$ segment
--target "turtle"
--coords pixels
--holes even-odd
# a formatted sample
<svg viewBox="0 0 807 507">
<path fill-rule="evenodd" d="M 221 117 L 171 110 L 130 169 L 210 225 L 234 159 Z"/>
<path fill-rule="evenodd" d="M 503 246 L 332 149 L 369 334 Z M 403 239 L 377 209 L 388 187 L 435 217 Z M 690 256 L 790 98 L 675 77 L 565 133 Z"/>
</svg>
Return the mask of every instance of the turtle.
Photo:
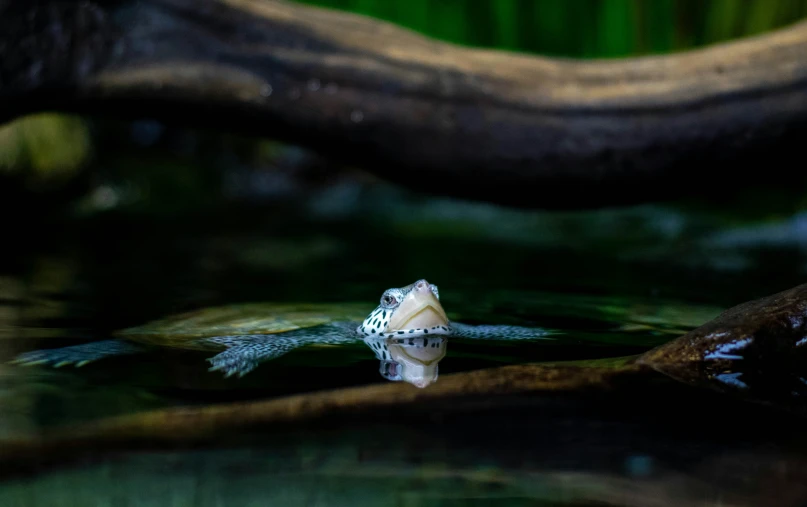
<svg viewBox="0 0 807 507">
<path fill-rule="evenodd" d="M 446 339 L 452 338 L 500 340 L 547 339 L 552 332 L 543 328 L 506 325 L 473 325 L 449 321 L 441 304 L 438 286 L 423 279 L 403 287 L 386 289 L 383 293 L 378 306 L 361 321 L 362 304 L 302 304 L 268 305 L 264 303 L 229 305 L 192 311 L 117 332 L 112 339 L 53 349 L 36 350 L 20 354 L 11 362 L 25 365 L 48 364 L 58 367 L 69 364 L 79 367 L 105 357 L 141 353 L 155 347 L 170 347 L 221 352 L 209 359 L 211 371 L 222 371 L 225 377 L 246 375 L 262 362 L 276 358 L 304 345 L 336 345 L 362 341 L 372 349 L 380 363 L 380 372 L 383 377 L 395 381 L 404 380 L 423 388 L 437 379 L 437 362 L 445 355 Z"/>
</svg>

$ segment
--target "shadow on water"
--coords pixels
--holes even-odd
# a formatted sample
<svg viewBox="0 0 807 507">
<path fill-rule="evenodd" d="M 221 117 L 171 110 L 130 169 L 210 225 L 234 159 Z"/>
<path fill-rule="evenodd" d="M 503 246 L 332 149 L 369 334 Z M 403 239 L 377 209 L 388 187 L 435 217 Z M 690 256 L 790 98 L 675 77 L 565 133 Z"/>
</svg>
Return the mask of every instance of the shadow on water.
<svg viewBox="0 0 807 507">
<path fill-rule="evenodd" d="M 38 231 L 12 229 L 0 254 L 0 361 L 6 362 L 22 352 L 108 338 L 112 332 L 185 311 L 240 302 L 365 302 L 369 313 L 383 291 L 424 277 L 440 285 L 441 300 L 452 321 L 541 327 L 563 332 L 554 341 L 451 340 L 439 365 L 439 377 L 505 365 L 602 359 L 640 354 L 710 320 L 725 307 L 795 285 L 807 269 L 801 214 L 782 216 L 767 221 L 737 220 L 718 213 L 670 205 L 571 213 L 528 212 L 415 195 L 349 175 L 320 188 L 293 194 L 292 200 L 226 194 L 197 209 L 155 212 L 151 203 L 124 199 L 127 185 L 106 183 L 68 213 L 44 219 Z M 0 487 L 1 505 L 255 505 L 638 505 L 801 505 L 807 500 L 806 453 L 798 416 L 805 384 L 798 374 L 748 374 L 756 399 L 778 399 L 790 412 L 743 401 L 743 395 L 687 386 L 656 373 L 630 377 L 610 388 L 475 399 L 407 408 L 386 407 L 363 417 L 346 415 L 288 428 L 220 435 L 209 445 L 193 449 L 85 450 L 80 460 L 25 468 L 25 475 L 8 474 Z M 158 348 L 140 356 L 110 358 L 80 368 L 0 367 L 0 435 L 5 439 L 36 438 L 51 429 L 155 409 L 255 400 L 386 382 L 371 349 L 361 342 L 337 346 L 302 347 L 238 379 L 207 371 L 205 351 Z"/>
</svg>

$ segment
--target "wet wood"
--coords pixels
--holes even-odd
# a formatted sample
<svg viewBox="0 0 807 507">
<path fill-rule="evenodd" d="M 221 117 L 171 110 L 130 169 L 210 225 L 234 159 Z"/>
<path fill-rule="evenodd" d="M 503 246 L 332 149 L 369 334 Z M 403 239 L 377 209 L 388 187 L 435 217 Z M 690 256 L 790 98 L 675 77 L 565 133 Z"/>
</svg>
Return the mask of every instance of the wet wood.
<svg viewBox="0 0 807 507">
<path fill-rule="evenodd" d="M 733 361 L 755 358 L 761 360 L 768 358 L 775 360 L 797 353 L 802 345 L 807 345 L 807 283 L 782 292 L 738 305 L 723 312 L 714 319 L 671 342 L 656 348 L 643 356 L 639 362 L 655 366 L 674 363 L 697 363 L 708 361 L 727 366 Z"/>
<path fill-rule="evenodd" d="M 807 326 L 807 283 L 782 292 L 730 308 L 712 320 L 679 338 L 646 353 L 638 361 L 683 382 L 704 386 L 740 395 L 753 401 L 771 404 L 802 413 L 807 413 Z"/>
<path fill-rule="evenodd" d="M 123 0 L 11 2 L 0 2 L 0 122 L 37 110 L 60 110 L 134 117 L 156 117 L 167 122 L 267 135 L 314 148 L 339 160 L 360 165 L 383 178 L 424 191 L 529 207 L 574 208 L 646 201 L 684 195 L 718 196 L 738 186 L 769 181 L 782 184 L 799 177 L 789 170 L 799 157 L 807 123 L 807 26 L 800 24 L 765 36 L 671 56 L 596 62 L 581 62 L 459 47 L 442 43 L 372 19 L 278 1 L 260 0 Z"/>
</svg>

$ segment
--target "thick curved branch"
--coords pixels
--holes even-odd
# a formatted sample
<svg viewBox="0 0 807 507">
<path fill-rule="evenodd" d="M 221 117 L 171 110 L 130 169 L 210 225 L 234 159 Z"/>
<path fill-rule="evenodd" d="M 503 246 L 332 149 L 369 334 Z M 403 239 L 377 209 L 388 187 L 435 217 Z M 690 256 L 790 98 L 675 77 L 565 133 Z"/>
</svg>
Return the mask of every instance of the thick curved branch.
<svg viewBox="0 0 807 507">
<path fill-rule="evenodd" d="M 326 425 L 332 428 L 346 419 L 359 418 L 365 422 L 394 419 L 399 422 L 403 420 L 424 421 L 437 414 L 472 413 L 525 403 L 518 395 L 533 394 L 532 403 L 541 404 L 540 395 L 574 393 L 578 396 L 594 393 L 602 394 L 620 386 L 645 385 L 643 375 L 653 371 L 633 364 L 631 358 L 624 358 L 620 368 L 592 364 L 588 367 L 566 366 L 517 365 L 441 376 L 440 381 L 423 391 L 404 383 L 386 383 L 311 393 L 268 400 L 214 405 L 194 408 L 170 408 L 106 419 L 53 431 L 30 439 L 0 440 L 0 477 L 35 463 L 39 465 L 84 457 L 84 451 L 101 451 L 210 445 L 227 435 L 236 436 L 249 431 L 278 431 L 292 427 Z"/>
<path fill-rule="evenodd" d="M 166 121 L 268 135 L 313 148 L 419 190 L 529 207 L 582 207 L 639 202 L 697 193 L 712 195 L 736 185 L 790 181 L 788 157 L 800 155 L 807 124 L 807 23 L 763 36 L 672 56 L 591 62 L 551 59 L 465 48 L 438 42 L 372 19 L 270 0 L 161 0 L 75 1 L 41 0 L 37 2 L 0 2 L 0 120 L 47 109 L 161 118 Z"/>
</svg>

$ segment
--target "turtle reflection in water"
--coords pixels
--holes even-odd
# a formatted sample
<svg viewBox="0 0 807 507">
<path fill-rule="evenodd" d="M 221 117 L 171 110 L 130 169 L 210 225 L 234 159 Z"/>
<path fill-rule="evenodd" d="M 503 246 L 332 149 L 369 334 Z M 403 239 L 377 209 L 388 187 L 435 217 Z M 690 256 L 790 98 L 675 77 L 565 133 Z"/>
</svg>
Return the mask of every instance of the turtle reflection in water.
<svg viewBox="0 0 807 507">
<path fill-rule="evenodd" d="M 438 287 L 422 279 L 405 287 L 385 290 L 381 298 L 380 305 L 361 322 L 357 307 L 349 305 L 238 305 L 202 310 L 168 318 L 118 333 L 118 338 L 62 348 L 32 351 L 19 355 L 14 362 L 20 364 L 83 365 L 104 357 L 144 352 L 151 346 L 204 350 L 224 350 L 208 360 L 213 366 L 209 369 L 222 371 L 227 376 L 242 376 L 257 367 L 260 362 L 276 358 L 301 346 L 317 344 L 337 345 L 363 340 L 373 351 L 381 363 L 380 372 L 387 379 L 396 381 L 403 380 L 423 388 L 436 380 L 438 372 L 437 363 L 446 353 L 447 338 L 507 340 L 546 338 L 548 332 L 542 329 L 503 325 L 470 325 L 449 321 L 439 299 Z"/>
</svg>

